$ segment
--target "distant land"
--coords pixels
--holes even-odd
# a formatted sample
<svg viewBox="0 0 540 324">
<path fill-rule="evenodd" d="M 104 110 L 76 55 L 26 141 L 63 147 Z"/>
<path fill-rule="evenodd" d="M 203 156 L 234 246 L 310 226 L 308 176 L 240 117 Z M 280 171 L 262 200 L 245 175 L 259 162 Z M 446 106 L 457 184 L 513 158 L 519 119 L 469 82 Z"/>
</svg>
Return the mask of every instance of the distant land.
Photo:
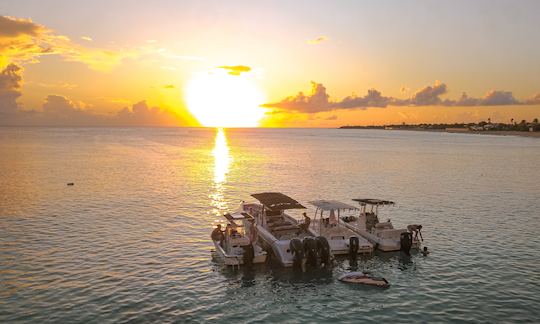
<svg viewBox="0 0 540 324">
<path fill-rule="evenodd" d="M 442 124 L 408 124 L 404 123 L 400 124 L 388 125 L 356 126 L 341 126 L 340 129 L 373 129 L 396 130 L 427 131 L 440 131 L 454 133 L 467 133 L 493 135 L 514 135 L 532 137 L 540 137 L 540 125 L 536 117 L 531 123 L 523 120 L 519 123 L 512 121 L 508 124 L 502 123 L 492 123 L 490 120 L 477 123 L 464 123 Z"/>
</svg>

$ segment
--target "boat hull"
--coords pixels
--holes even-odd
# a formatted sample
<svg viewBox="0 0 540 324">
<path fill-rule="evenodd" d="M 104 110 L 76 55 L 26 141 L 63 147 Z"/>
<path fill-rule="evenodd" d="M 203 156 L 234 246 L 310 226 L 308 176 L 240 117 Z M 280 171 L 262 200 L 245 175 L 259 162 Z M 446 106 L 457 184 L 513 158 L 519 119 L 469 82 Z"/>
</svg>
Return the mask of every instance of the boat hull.
<svg viewBox="0 0 540 324">
<path fill-rule="evenodd" d="M 370 242 L 379 250 L 385 252 L 390 252 L 399 251 L 401 248 L 400 240 L 396 238 L 397 239 L 387 238 L 382 238 L 365 230 L 359 228 L 349 223 L 343 222 L 342 224 L 364 238 Z M 417 239 L 415 239 L 412 244 L 411 248 L 416 249 L 420 249 L 421 242 Z M 407 232 L 407 230 L 400 230 L 403 232 Z"/>
<path fill-rule="evenodd" d="M 213 241 L 214 244 L 216 257 L 223 261 L 224 264 L 232 266 L 237 265 L 244 265 L 243 255 L 239 254 L 228 254 L 221 246 L 218 241 Z M 255 250 L 255 255 L 252 262 L 255 264 L 258 263 L 265 263 L 267 256 L 267 252 L 263 251 L 261 247 L 256 244 L 254 248 Z"/>
</svg>

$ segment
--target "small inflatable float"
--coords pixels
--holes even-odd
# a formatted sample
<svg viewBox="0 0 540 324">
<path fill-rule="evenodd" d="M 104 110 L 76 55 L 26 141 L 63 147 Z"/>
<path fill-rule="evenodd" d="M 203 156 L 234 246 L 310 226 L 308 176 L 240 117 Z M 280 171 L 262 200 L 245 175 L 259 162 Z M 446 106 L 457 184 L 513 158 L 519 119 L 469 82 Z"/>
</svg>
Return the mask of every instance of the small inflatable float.
<svg viewBox="0 0 540 324">
<path fill-rule="evenodd" d="M 382 278 L 374 277 L 368 274 L 361 272 L 352 272 L 341 275 L 337 280 L 348 283 L 368 285 L 375 286 L 383 288 L 388 288 L 390 285 L 386 279 Z"/>
</svg>

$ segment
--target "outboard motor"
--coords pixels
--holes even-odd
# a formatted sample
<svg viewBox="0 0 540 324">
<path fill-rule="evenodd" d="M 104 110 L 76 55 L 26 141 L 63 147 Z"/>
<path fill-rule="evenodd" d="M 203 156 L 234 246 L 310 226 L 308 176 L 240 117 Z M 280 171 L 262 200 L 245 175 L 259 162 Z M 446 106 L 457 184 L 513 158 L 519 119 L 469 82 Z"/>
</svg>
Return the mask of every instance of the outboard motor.
<svg viewBox="0 0 540 324">
<path fill-rule="evenodd" d="M 355 236 L 351 236 L 349 240 L 349 255 L 352 260 L 356 260 L 358 255 L 359 245 L 359 238 Z"/>
<path fill-rule="evenodd" d="M 326 237 L 322 236 L 317 236 L 316 239 L 318 252 L 320 257 L 321 263 L 324 263 L 325 268 L 331 264 L 331 253 L 330 246 Z"/>
<path fill-rule="evenodd" d="M 243 264 L 247 266 L 252 266 L 253 264 L 253 260 L 255 255 L 253 245 L 251 244 L 249 244 L 242 247 L 244 251 L 243 256 Z"/>
<path fill-rule="evenodd" d="M 412 233 L 406 232 L 402 233 L 401 232 L 400 241 L 400 250 L 404 252 L 406 255 L 410 255 L 410 250 L 412 246 L 412 240 L 413 242 Z"/>
<path fill-rule="evenodd" d="M 303 240 L 303 244 L 305 256 L 308 264 L 309 264 L 316 268 L 317 266 L 317 262 L 318 256 L 317 241 L 312 237 L 305 237 Z"/>
<path fill-rule="evenodd" d="M 298 267 L 302 267 L 303 269 L 303 264 L 305 257 L 304 249 L 303 244 L 301 240 L 297 238 L 293 238 L 290 242 L 290 249 L 291 253 L 293 256 L 293 267 L 298 268 Z"/>
</svg>

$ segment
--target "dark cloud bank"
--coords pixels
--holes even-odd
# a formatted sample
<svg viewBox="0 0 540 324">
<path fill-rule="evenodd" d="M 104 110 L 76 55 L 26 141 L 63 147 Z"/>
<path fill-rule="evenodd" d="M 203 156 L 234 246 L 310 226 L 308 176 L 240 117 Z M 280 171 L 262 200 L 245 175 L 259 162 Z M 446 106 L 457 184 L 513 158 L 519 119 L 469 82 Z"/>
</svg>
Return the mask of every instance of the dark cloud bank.
<svg viewBox="0 0 540 324">
<path fill-rule="evenodd" d="M 41 125 L 62 126 L 66 125 L 75 126 L 179 126 L 181 122 L 180 117 L 169 111 L 154 107 L 149 107 L 144 100 L 135 104 L 130 108 L 125 108 L 116 113 L 108 115 L 101 115 L 80 107 L 75 103 L 65 97 L 57 95 L 50 95 L 46 98 L 41 111 L 35 110 L 24 110 L 18 105 L 17 100 L 21 95 L 22 69 L 14 64 L 9 64 L 0 74 L 0 125 L 30 125 L 37 126 Z"/>
<path fill-rule="evenodd" d="M 368 90 L 367 94 L 363 96 L 349 96 L 337 101 L 331 100 L 323 84 L 312 82 L 312 89 L 310 94 L 305 94 L 300 92 L 295 96 L 288 97 L 278 102 L 272 103 L 268 103 L 262 106 L 268 107 L 279 108 L 286 110 L 307 113 L 313 113 L 343 109 L 365 109 L 371 107 L 376 107 L 383 108 L 389 106 L 462 106 L 493 106 L 516 105 L 536 105 L 540 104 L 540 94 L 526 100 L 519 100 L 513 97 L 512 92 L 495 90 L 488 92 L 484 97 L 478 98 L 469 97 L 465 92 L 458 100 L 445 99 L 441 99 L 441 96 L 447 93 L 447 86 L 443 83 L 437 82 L 433 85 L 419 89 L 411 98 L 403 99 L 383 96 L 380 91 L 373 89 Z"/>
</svg>

